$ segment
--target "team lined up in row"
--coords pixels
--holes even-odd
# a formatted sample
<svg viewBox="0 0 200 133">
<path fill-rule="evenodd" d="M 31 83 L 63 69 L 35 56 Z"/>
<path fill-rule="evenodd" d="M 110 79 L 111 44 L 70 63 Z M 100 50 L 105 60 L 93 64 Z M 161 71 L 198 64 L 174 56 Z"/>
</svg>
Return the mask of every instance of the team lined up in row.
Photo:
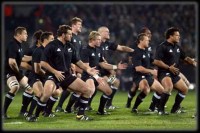
<svg viewBox="0 0 200 133">
<path fill-rule="evenodd" d="M 101 27 L 96 31 L 90 32 L 87 46 L 82 47 L 80 39 L 77 34 L 81 32 L 82 24 L 82 20 L 76 17 L 71 20 L 71 27 L 67 25 L 61 25 L 57 31 L 57 37 L 55 40 L 52 32 L 40 32 L 41 34 L 38 38 L 41 42 L 41 46 L 34 45 L 31 56 L 24 56 L 21 46 L 21 43 L 27 39 L 27 33 L 26 28 L 22 27 L 16 28 L 13 41 L 8 45 L 8 50 L 6 53 L 6 65 L 5 69 L 8 86 L 11 90 L 6 94 L 4 104 L 4 118 L 7 118 L 7 109 L 15 95 L 21 86 L 25 87 L 25 91 L 23 95 L 22 105 L 20 113 L 26 116 L 27 121 L 36 121 L 39 116 L 40 112 L 44 112 L 44 116 L 53 117 L 52 109 L 60 94 L 62 92 L 58 106 L 56 108 L 58 111 L 62 109 L 62 104 L 71 91 L 73 91 L 65 111 L 71 113 L 74 102 L 77 109 L 76 119 L 81 120 L 89 120 L 93 119 L 85 115 L 85 109 L 91 109 L 90 105 L 97 89 L 103 92 L 100 102 L 97 114 L 102 115 L 110 114 L 104 110 L 104 107 L 113 108 L 112 103 L 113 98 L 119 85 L 119 80 L 112 77 L 110 78 L 110 75 L 116 75 L 115 70 L 118 69 L 126 69 L 128 64 L 120 62 L 118 65 L 109 64 L 109 58 L 105 51 L 112 50 L 117 50 L 126 52 L 130 52 L 130 56 L 132 57 L 134 80 L 137 89 L 139 87 L 141 92 L 136 99 L 132 112 L 137 112 L 137 108 L 149 92 L 151 88 L 156 91 L 153 96 L 151 106 L 153 111 L 158 103 L 158 110 L 159 114 L 166 114 L 164 107 L 167 101 L 173 87 L 177 88 L 179 92 L 176 97 L 171 113 L 177 112 L 180 108 L 180 104 L 186 95 L 188 88 L 184 81 L 179 75 L 178 62 L 180 58 L 191 64 L 196 66 L 196 62 L 192 59 L 186 56 L 178 45 L 175 45 L 179 42 L 180 38 L 179 30 L 175 28 L 169 28 L 166 33 L 166 38 L 167 40 L 157 47 L 155 59 L 152 59 L 148 50 L 150 37 L 149 34 L 143 33 L 139 34 L 137 38 L 137 44 L 133 49 L 128 47 L 109 42 L 110 37 L 108 27 Z M 31 69 L 31 70 L 28 74 L 28 78 L 20 72 L 19 66 Z M 158 72 L 149 68 L 151 63 L 152 63 L 158 67 Z M 32 67 L 28 66 L 27 61 L 32 61 Z M 31 101 L 31 105 L 27 114 L 27 108 Z M 155 80 L 152 75 L 158 76 L 158 80 Z M 113 78 L 113 82 L 109 85 L 108 81 Z M 36 108 L 34 116 L 33 114 L 35 107 Z M 149 31 L 147 28 L 145 31 Z"/>
</svg>

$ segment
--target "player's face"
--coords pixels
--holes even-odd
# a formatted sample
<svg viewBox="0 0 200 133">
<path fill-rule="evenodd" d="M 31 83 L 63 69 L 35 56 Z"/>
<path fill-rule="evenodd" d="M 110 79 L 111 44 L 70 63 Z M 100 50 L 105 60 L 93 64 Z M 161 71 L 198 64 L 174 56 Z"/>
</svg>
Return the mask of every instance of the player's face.
<svg viewBox="0 0 200 133">
<path fill-rule="evenodd" d="M 100 47 L 101 43 L 101 36 L 96 36 L 96 39 L 94 40 L 95 46 Z"/>
<path fill-rule="evenodd" d="M 74 27 L 78 33 L 80 33 L 82 29 L 82 22 L 77 22 L 74 26 Z"/>
<path fill-rule="evenodd" d="M 65 41 L 71 41 L 72 35 L 72 30 L 68 30 L 66 34 L 65 35 Z"/>
<path fill-rule="evenodd" d="M 147 30 L 146 32 L 147 36 L 148 34 L 149 40 L 151 40 L 152 35 L 150 30 Z"/>
<path fill-rule="evenodd" d="M 144 36 L 143 42 L 143 46 L 146 48 L 150 47 L 149 46 L 149 37 L 148 36 Z"/>
<path fill-rule="evenodd" d="M 103 31 L 103 37 L 106 39 L 110 39 L 110 33 L 108 28 L 105 28 Z"/>
<path fill-rule="evenodd" d="M 20 35 L 20 40 L 23 42 L 27 41 L 28 35 L 26 30 L 23 30 L 21 34 Z"/>
<path fill-rule="evenodd" d="M 172 37 L 174 43 L 179 43 L 180 41 L 180 33 L 178 32 L 174 32 L 174 35 Z"/>
<path fill-rule="evenodd" d="M 48 43 L 54 40 L 54 36 L 52 35 L 50 35 L 47 41 L 48 41 Z"/>
</svg>

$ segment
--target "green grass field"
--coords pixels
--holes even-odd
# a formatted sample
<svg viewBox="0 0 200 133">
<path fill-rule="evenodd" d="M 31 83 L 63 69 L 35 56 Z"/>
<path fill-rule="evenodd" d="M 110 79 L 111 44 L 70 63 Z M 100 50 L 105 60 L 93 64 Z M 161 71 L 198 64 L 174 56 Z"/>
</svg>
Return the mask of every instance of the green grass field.
<svg viewBox="0 0 200 133">
<path fill-rule="evenodd" d="M 100 97 L 102 93 L 98 92 L 93 101 L 91 106 L 96 110 L 92 111 L 88 111 L 85 113 L 95 119 L 92 121 L 77 121 L 75 118 L 75 114 L 56 113 L 56 117 L 52 118 L 44 118 L 42 115 L 37 122 L 26 122 L 26 120 L 18 117 L 18 115 L 21 105 L 21 97 L 22 93 L 20 92 L 17 94 L 14 100 L 11 104 L 8 110 L 8 115 L 12 118 L 3 121 L 2 126 L 3 131 L 32 130 L 36 130 L 53 131 L 53 130 L 57 131 L 61 130 L 70 131 L 97 130 L 95 131 L 102 130 L 106 130 L 129 131 L 151 131 L 160 130 L 164 131 L 167 130 L 195 131 L 198 127 L 198 123 L 197 119 L 191 117 L 196 112 L 197 104 L 196 91 L 190 90 L 188 94 L 182 103 L 182 107 L 188 112 L 180 114 L 171 114 L 167 116 L 159 116 L 156 114 L 145 114 L 149 106 L 152 96 L 152 92 L 147 96 L 142 104 L 138 108 L 140 114 L 132 114 L 130 109 L 125 108 L 127 97 L 127 92 L 122 91 L 118 91 L 114 98 L 113 103 L 116 107 L 117 106 L 121 108 L 115 110 L 109 111 L 112 115 L 103 116 L 95 115 L 98 108 L 99 102 Z M 167 103 L 166 111 L 169 112 L 173 104 L 176 95 L 176 91 L 173 91 Z M 67 105 L 68 99 L 64 102 L 63 109 Z M 133 106 L 135 99 L 135 97 L 132 102 Z M 54 107 L 58 104 L 56 103 Z M 4 100 L 4 96 L 2 100 Z"/>
</svg>

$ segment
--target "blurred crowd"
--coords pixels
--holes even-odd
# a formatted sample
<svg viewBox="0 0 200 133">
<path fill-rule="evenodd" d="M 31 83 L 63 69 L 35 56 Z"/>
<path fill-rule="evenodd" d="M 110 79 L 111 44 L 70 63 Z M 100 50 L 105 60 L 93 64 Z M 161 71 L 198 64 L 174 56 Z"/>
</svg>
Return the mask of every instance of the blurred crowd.
<svg viewBox="0 0 200 133">
<path fill-rule="evenodd" d="M 107 3 L 96 3 L 92 4 L 88 3 L 67 3 L 58 4 L 53 3 L 45 4 L 6 4 L 4 9 L 5 11 L 5 16 L 4 20 L 5 28 L 5 42 L 11 38 L 14 30 L 18 26 L 22 26 L 26 27 L 29 35 L 29 39 L 28 44 L 31 45 L 31 36 L 36 30 L 41 29 L 44 31 L 52 31 L 56 36 L 56 30 L 60 24 L 68 24 L 70 19 L 76 16 L 81 18 L 83 21 L 83 27 L 82 32 L 80 35 L 82 39 L 84 44 L 87 44 L 89 31 L 96 30 L 101 26 L 105 26 L 109 27 L 111 35 L 111 40 L 122 45 L 131 46 L 134 42 L 138 33 L 143 26 L 147 27 L 151 30 L 152 34 L 152 39 L 150 44 L 152 47 L 154 52 L 157 45 L 164 41 L 164 33 L 166 29 L 173 26 L 180 28 L 181 38 L 181 42 L 180 44 L 188 55 L 195 58 L 197 50 L 197 39 L 198 35 L 197 30 L 197 6 L 193 4 L 168 3 L 164 4 L 162 3 L 158 4 L 154 3 L 127 3 L 121 4 Z M 130 69 L 125 70 L 127 71 L 119 72 L 122 82 L 122 88 L 129 89 L 129 88 L 123 85 L 129 85 L 132 79 L 130 75 Z M 112 53 L 113 63 L 115 63 L 121 60 L 126 60 L 128 54 L 115 52 L 116 53 Z M 191 82 L 195 82 L 195 76 L 186 75 Z M 129 83 L 123 84 L 126 80 Z M 192 68 L 190 72 L 195 72 Z"/>
</svg>

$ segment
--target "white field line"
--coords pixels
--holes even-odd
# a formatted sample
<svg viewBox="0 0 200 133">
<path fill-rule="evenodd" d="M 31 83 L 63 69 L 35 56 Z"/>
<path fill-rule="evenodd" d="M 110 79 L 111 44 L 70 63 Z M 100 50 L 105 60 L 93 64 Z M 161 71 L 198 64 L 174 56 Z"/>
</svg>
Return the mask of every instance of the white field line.
<svg viewBox="0 0 200 133">
<path fill-rule="evenodd" d="M 3 123 L 6 124 L 21 124 L 25 122 L 5 122 L 7 123 Z"/>
</svg>

